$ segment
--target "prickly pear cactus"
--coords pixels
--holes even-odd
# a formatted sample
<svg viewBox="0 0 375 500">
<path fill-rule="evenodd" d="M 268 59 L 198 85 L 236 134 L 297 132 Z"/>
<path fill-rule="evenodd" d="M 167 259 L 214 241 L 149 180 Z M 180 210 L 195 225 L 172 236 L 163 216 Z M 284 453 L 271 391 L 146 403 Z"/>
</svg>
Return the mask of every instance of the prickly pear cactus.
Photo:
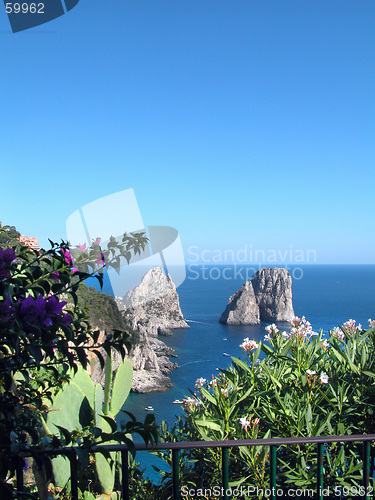
<svg viewBox="0 0 375 500">
<path fill-rule="evenodd" d="M 117 370 L 113 381 L 112 359 L 108 356 L 106 360 L 105 371 L 105 386 L 104 391 L 100 384 L 95 385 L 86 370 L 80 367 L 69 383 L 58 393 L 49 409 L 45 426 L 47 434 L 56 434 L 58 431 L 56 426 L 60 426 L 71 432 L 76 429 L 80 430 L 84 426 L 88 425 L 92 422 L 105 433 L 111 432 L 111 427 L 101 415 L 109 416 L 114 419 L 121 409 L 127 399 L 132 385 L 133 369 L 129 360 L 122 361 Z M 111 499 L 115 493 L 113 493 L 115 469 L 116 453 L 112 452 L 111 456 L 113 463 L 109 463 L 105 457 L 99 453 L 96 456 L 95 464 L 103 494 L 100 498 Z M 70 464 L 67 458 L 60 456 L 52 460 L 55 482 L 55 486 L 64 487 L 70 478 Z"/>
<path fill-rule="evenodd" d="M 63 388 L 55 397 L 52 405 L 49 410 L 45 426 L 47 434 L 57 434 L 58 430 L 56 426 L 60 426 L 66 429 L 70 432 L 77 428 L 81 428 L 80 419 L 81 410 L 83 406 L 85 395 L 78 385 L 73 380 Z M 52 459 L 52 463 L 55 481 L 55 485 L 59 487 L 64 487 L 70 478 L 70 462 L 65 456 L 60 456 Z"/>
<path fill-rule="evenodd" d="M 130 392 L 132 384 L 133 376 L 133 369 L 130 360 L 124 360 L 119 366 L 116 372 L 113 384 L 112 393 L 110 401 L 110 412 L 115 416 L 117 415 L 123 406 Z"/>
<path fill-rule="evenodd" d="M 103 414 L 115 418 L 118 413 L 124 404 L 129 394 L 131 388 L 133 376 L 133 369 L 129 360 L 125 360 L 119 365 L 114 378 L 111 394 L 110 392 L 112 377 L 112 366 L 106 370 L 106 374 L 104 396 L 104 403 Z M 116 456 L 116 452 L 112 452 L 111 457 L 113 464 L 109 463 L 103 455 L 97 453 L 96 460 L 96 468 L 101 485 L 104 493 L 108 495 L 112 493 L 114 485 Z M 99 415 L 98 427 L 102 428 L 104 432 L 110 432 L 110 425 Z"/>
</svg>

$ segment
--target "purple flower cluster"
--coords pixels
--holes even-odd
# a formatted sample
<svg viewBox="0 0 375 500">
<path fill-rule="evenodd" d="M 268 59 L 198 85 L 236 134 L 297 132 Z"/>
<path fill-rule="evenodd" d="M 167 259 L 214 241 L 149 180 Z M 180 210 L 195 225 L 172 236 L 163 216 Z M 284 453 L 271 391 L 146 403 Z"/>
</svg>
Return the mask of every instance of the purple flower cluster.
<svg viewBox="0 0 375 500">
<path fill-rule="evenodd" d="M 52 326 L 53 323 L 57 323 L 61 325 L 69 326 L 73 318 L 68 314 L 61 313 L 67 302 L 60 302 L 54 295 L 46 299 L 40 295 L 35 299 L 29 295 L 26 299 L 22 301 L 19 312 L 19 317 L 24 325 L 36 323 L 42 323 L 43 326 L 48 327 Z"/>
<path fill-rule="evenodd" d="M 0 249 L 0 279 L 2 280 L 7 278 L 11 276 L 9 271 L 8 269 L 11 263 L 15 260 L 16 256 L 13 249 L 11 248 L 6 249 L 4 250 L 1 246 Z"/>
<path fill-rule="evenodd" d="M 0 325 L 5 326 L 10 326 L 11 322 L 13 321 L 13 317 L 12 316 L 15 311 L 15 308 L 11 306 L 10 298 L 8 295 L 4 300 L 0 302 Z"/>
</svg>

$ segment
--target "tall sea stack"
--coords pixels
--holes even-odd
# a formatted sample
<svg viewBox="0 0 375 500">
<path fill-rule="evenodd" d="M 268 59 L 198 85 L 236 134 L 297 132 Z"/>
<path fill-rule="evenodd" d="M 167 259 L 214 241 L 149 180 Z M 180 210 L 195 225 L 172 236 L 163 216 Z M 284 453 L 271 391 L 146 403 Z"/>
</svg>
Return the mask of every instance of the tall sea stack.
<svg viewBox="0 0 375 500">
<path fill-rule="evenodd" d="M 220 323 L 237 325 L 246 324 L 258 324 L 262 321 L 271 321 L 275 322 L 291 320 L 294 315 L 292 300 L 292 280 L 288 271 L 283 268 L 263 268 L 255 273 L 251 280 L 245 283 L 235 294 L 230 297 L 227 307 L 220 317 Z"/>
</svg>

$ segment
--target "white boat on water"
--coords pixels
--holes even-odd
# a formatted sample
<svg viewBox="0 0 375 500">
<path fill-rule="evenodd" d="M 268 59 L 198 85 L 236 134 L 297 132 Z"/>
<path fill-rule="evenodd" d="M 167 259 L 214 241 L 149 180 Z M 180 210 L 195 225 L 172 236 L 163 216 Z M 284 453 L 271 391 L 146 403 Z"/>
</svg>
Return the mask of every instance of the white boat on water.
<svg viewBox="0 0 375 500">
<path fill-rule="evenodd" d="M 152 406 L 148 406 L 144 409 L 147 411 L 154 411 L 154 408 Z"/>
<path fill-rule="evenodd" d="M 178 399 L 177 399 L 173 401 L 173 404 L 183 404 L 183 401 Z"/>
<path fill-rule="evenodd" d="M 230 355 L 229 354 L 224 352 L 223 355 L 224 356 L 230 357 Z"/>
</svg>

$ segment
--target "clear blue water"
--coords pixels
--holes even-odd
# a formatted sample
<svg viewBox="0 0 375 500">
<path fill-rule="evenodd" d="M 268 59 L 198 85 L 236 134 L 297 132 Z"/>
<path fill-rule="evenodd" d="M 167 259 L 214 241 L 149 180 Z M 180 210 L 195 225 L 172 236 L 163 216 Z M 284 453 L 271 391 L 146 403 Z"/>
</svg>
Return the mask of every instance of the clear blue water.
<svg viewBox="0 0 375 500">
<path fill-rule="evenodd" d="M 196 267 L 187 271 L 187 278 L 178 289 L 181 309 L 190 326 L 188 330 L 175 330 L 173 336 L 161 339 L 176 351 L 179 368 L 173 371 L 170 377 L 174 387 L 166 392 L 156 392 L 145 394 L 130 394 L 125 406 L 126 410 L 135 414 L 142 421 L 146 414 L 145 407 L 152 405 L 157 422 L 164 420 L 172 424 L 180 410 L 179 406 L 173 404 L 173 400 L 189 395 L 188 388 L 193 388 L 197 378 L 202 377 L 209 379 L 217 373 L 216 368 L 226 368 L 231 362 L 229 357 L 222 356 L 224 352 L 237 357 L 241 355 L 239 344 L 247 337 L 259 340 L 264 339 L 266 323 L 253 326 L 233 326 L 221 325 L 218 321 L 228 302 L 229 297 L 241 287 L 244 281 L 240 276 L 235 279 L 234 272 L 226 274 L 233 279 L 203 279 L 208 277 L 207 270 L 203 277 L 201 268 Z M 312 323 L 315 332 L 322 328 L 324 332 L 352 318 L 367 328 L 369 317 L 375 318 L 375 265 L 311 265 L 302 267 L 303 273 L 302 278 L 293 280 L 293 302 L 295 315 L 304 316 Z M 152 478 L 156 478 L 149 465 L 156 460 L 140 453 L 139 458 Z M 200 271 L 199 279 L 191 279 L 197 277 L 197 270 Z M 279 328 L 287 326 L 280 323 Z M 215 272 L 215 278 L 220 273 Z M 299 271 L 296 276 L 301 276 Z"/>
</svg>

